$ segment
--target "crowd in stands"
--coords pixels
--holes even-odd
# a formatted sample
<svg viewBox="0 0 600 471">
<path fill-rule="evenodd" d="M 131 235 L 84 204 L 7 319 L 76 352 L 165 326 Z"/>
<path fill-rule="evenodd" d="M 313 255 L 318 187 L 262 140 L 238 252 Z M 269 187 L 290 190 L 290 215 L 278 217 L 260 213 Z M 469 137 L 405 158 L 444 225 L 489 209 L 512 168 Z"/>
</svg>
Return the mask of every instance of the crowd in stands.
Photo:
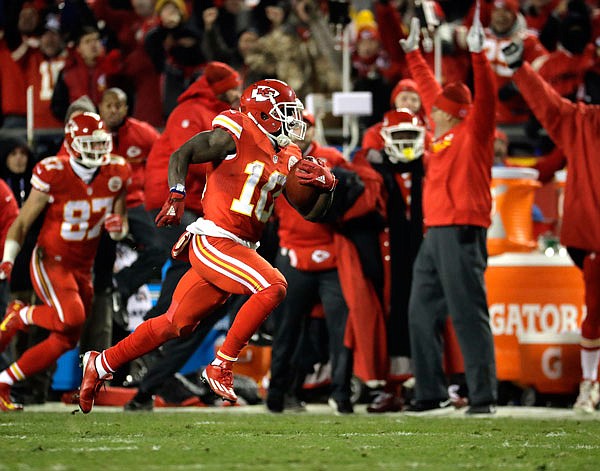
<svg viewBox="0 0 600 471">
<path fill-rule="evenodd" d="M 444 261 L 433 262 L 420 252 L 426 226 L 456 227 L 456 247 L 448 245 L 447 233 L 425 249 L 459 253 L 465 238 L 485 244 L 485 231 L 464 232 L 465 221 L 447 223 L 451 209 L 434 206 L 438 223 L 423 224 L 423 207 L 438 197 L 424 190 L 430 146 L 437 152 L 453 138 L 438 140 L 447 117 L 449 131 L 460 119 L 472 124 L 468 139 L 495 141 L 496 165 L 507 165 L 509 155 L 534 155 L 542 182 L 573 161 L 566 141 L 539 112 L 514 76 L 522 61 L 562 97 L 579 106 L 600 104 L 600 2 L 593 0 L 480 0 L 476 1 L 350 0 L 0 0 L 0 176 L 14 197 L 15 207 L 1 206 L 0 247 L 13 220 L 31 191 L 34 165 L 47 157 L 69 155 L 63 144 L 65 124 L 80 113 L 98 113 L 112 137 L 112 152 L 128 161 L 132 182 L 126 196 L 129 230 L 126 240 L 139 257 L 130 268 L 112 274 L 117 242 L 106 233 L 101 237 L 94 266 L 94 295 L 85 325 L 67 340 L 68 347 L 80 341 L 82 351 L 107 349 L 127 333 L 118 315 L 141 284 L 162 282 L 161 298 L 145 319 L 155 318 L 167 311 L 176 286 L 191 264 L 186 260 L 171 260 L 162 279 L 160 271 L 185 227 L 204 214 L 201 203 L 207 164 L 191 166 L 187 182 L 187 203 L 181 226 L 156 228 L 153 222 L 168 194 L 167 171 L 169 156 L 196 133 L 211 130 L 214 117 L 239 104 L 241 90 L 262 79 L 286 81 L 303 103 L 310 94 L 332 95 L 349 81 L 352 90 L 372 93 L 372 113 L 359 119 L 360 144 L 348 158 L 314 136 L 321 125 L 334 145 L 346 144 L 328 132 L 340 124 L 329 112 L 303 113 L 308 136 L 298 144 L 303 154 L 325 159 L 340 183 L 327 221 L 305 222 L 281 197 L 262 242 L 261 252 L 288 280 L 288 297 L 262 327 L 273 339 L 273 387 L 265 401 L 272 412 L 303 409 L 301 381 L 320 358 L 332 361 L 332 405 L 338 413 L 352 413 L 350 378 L 354 372 L 370 389 L 369 412 L 398 411 L 405 406 L 391 378 L 407 379 L 420 368 L 415 411 L 436 408 L 447 396 L 438 377 L 435 319 L 416 322 L 411 310 L 435 311 L 440 305 L 474 313 L 477 322 L 486 319 L 485 290 L 479 279 L 456 279 L 469 293 L 482 292 L 483 298 L 470 302 L 429 293 L 421 271 L 439 271 Z M 244 299 L 233 298 L 187 339 L 177 338 L 163 346 L 162 364 L 146 355 L 152 374 L 126 409 L 149 410 L 159 385 L 178 371 L 220 318 L 234 315 Z M 32 224 L 14 262 L 10 283 L 2 281 L 0 313 L 15 299 L 38 305 L 28 271 L 41 223 Z M 494 405 L 493 354 L 489 345 L 463 350 L 472 407 Z M 49 385 L 49 374 L 36 372 L 57 358 L 33 366 L 26 384 L 12 391 L 24 402 L 44 402 Z M 597 369 L 600 344 L 588 326 L 582 359 L 588 396 L 598 394 Z M 52 342 L 45 329 L 30 328 L 11 352 L 3 354 L 0 371 L 38 342 Z M 469 344 L 466 338 L 491 336 L 489 329 L 474 330 L 452 315 L 461 346 Z M 317 353 L 309 338 L 318 324 L 329 334 L 328 344 Z M 575 263 L 583 269 L 590 247 L 576 244 Z M 485 267 L 485 249 L 481 245 L 481 257 L 461 262 Z M 519 60 L 512 60 L 508 50 L 518 44 Z M 470 113 L 489 118 L 489 124 L 466 116 Z M 341 73 L 348 58 L 349 78 Z M 481 21 L 482 37 L 473 37 Z M 493 80 L 486 82 L 487 63 Z M 455 335 L 451 325 L 443 335 Z M 597 302 L 587 293 L 586 303 Z M 344 48 L 347 33 L 350 50 Z"/>
</svg>

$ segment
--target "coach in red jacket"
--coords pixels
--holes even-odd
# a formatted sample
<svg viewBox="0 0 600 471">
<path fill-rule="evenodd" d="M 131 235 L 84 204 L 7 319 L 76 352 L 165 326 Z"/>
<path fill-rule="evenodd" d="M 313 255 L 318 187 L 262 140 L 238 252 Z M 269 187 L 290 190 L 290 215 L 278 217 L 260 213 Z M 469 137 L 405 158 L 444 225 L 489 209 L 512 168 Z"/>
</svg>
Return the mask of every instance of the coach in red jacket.
<svg viewBox="0 0 600 471">
<path fill-rule="evenodd" d="M 581 356 L 582 378 L 579 395 L 574 406 L 577 411 L 592 413 L 599 401 L 598 371 L 600 356 L 600 259 L 597 255 L 600 251 L 600 184 L 600 161 L 597 156 L 600 145 L 600 106 L 575 103 L 563 98 L 522 59 L 522 44 L 513 43 L 503 50 L 512 67 L 517 69 L 513 79 L 537 118 L 555 144 L 562 150 L 566 158 L 568 171 L 564 199 L 564 214 L 560 237 L 561 243 L 566 246 L 573 261 L 583 272 L 587 313 L 581 327 Z"/>
<path fill-rule="evenodd" d="M 470 406 L 468 413 L 493 413 L 497 395 L 493 336 L 490 327 L 484 280 L 484 272 L 487 265 L 486 233 L 490 224 L 491 202 L 490 186 L 494 136 L 495 86 L 492 70 L 483 52 L 484 32 L 477 14 L 467 38 L 474 71 L 475 97 L 473 102 L 469 90 L 462 82 L 453 82 L 441 88 L 418 50 L 419 20 L 413 17 L 409 37 L 401 41 L 413 79 L 417 82 L 426 112 L 435 128 L 428 158 L 423 191 L 423 211 L 427 232 L 415 261 L 409 306 L 409 326 L 416 384 L 416 402 L 412 409 L 420 411 L 442 407 L 448 396 L 442 364 L 441 332 L 447 315 L 451 316 L 464 359 Z"/>
</svg>

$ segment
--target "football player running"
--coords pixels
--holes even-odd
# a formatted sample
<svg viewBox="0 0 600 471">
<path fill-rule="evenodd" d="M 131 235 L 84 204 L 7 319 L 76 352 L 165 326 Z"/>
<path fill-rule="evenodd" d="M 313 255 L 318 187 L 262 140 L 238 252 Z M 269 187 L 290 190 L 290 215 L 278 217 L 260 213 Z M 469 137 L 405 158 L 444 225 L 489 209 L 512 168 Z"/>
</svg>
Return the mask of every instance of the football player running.
<svg viewBox="0 0 600 471">
<path fill-rule="evenodd" d="M 212 123 L 212 130 L 198 133 L 172 154 L 169 163 L 169 177 L 170 195 L 155 220 L 158 226 L 179 224 L 184 209 L 186 194 L 184 183 L 190 164 L 213 162 L 213 168 L 208 174 L 202 202 L 204 215 L 189 226 L 172 250 L 173 257 L 189 257 L 192 266 L 179 282 L 169 308 L 165 314 L 145 321 L 130 335 L 114 346 L 102 352 L 88 351 L 83 358 L 83 376 L 80 392 L 79 407 L 85 414 L 91 411 L 96 393 L 100 387 L 120 366 L 156 348 L 173 338 L 190 334 L 202 320 L 222 304 L 232 294 L 247 294 L 249 298 L 239 311 L 215 359 L 203 372 L 203 377 L 215 394 L 233 403 L 238 399 L 233 388 L 232 367 L 241 350 L 268 315 L 285 297 L 287 286 L 285 278 L 255 251 L 264 227 L 273 209 L 274 199 L 281 194 L 289 169 L 302 157 L 299 149 L 290 138 L 304 139 L 305 127 L 301 114 L 303 106 L 292 89 L 282 81 L 269 79 L 256 82 L 242 93 L 240 111 L 227 110 L 215 117 Z M 313 218 L 328 206 L 336 181 L 330 171 L 318 163 L 303 159 L 299 165 L 304 171 L 304 184 L 318 188 L 322 192 L 314 208 L 305 217 Z"/>
<path fill-rule="evenodd" d="M 111 156 L 112 139 L 99 115 L 85 112 L 70 119 L 65 126 L 65 141 L 69 156 L 45 158 L 35 166 L 32 178 L 32 190 L 19 215 L 9 229 L 0 266 L 0 279 L 9 279 L 15 259 L 33 222 L 45 210 L 43 223 L 32 257 L 30 270 L 34 289 L 45 305 L 29 306 L 17 300 L 9 304 L 5 317 L 0 326 L 0 351 L 4 350 L 17 331 L 26 331 L 29 325 L 36 325 L 50 331 L 48 338 L 25 351 L 21 357 L 0 373 L 0 411 L 19 411 L 23 406 L 13 402 L 10 395 L 11 385 L 52 365 L 66 351 L 76 346 L 85 320 L 90 310 L 93 291 L 91 269 L 103 227 L 116 240 L 122 239 L 128 232 L 125 202 L 126 187 L 130 178 L 130 169 L 123 158 Z"/>
</svg>

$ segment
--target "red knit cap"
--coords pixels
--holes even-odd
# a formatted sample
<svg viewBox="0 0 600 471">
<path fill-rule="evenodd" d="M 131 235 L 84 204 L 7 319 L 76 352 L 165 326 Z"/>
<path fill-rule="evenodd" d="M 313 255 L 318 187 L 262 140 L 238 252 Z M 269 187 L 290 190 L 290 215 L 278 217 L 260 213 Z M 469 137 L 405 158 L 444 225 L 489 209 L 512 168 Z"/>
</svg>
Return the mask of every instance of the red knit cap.
<svg viewBox="0 0 600 471">
<path fill-rule="evenodd" d="M 472 101 L 471 93 L 468 87 L 461 82 L 452 82 L 444 86 L 442 91 L 435 100 L 433 106 L 454 116 L 461 119 L 465 118 L 469 111 Z"/>
<path fill-rule="evenodd" d="M 508 143 L 508 138 L 505 132 L 497 128 L 495 129 L 494 138 L 502 141 L 506 143 Z"/>
<path fill-rule="evenodd" d="M 362 27 L 358 29 L 357 34 L 357 41 L 364 39 L 374 39 L 378 41 L 380 40 L 379 32 L 377 27 L 372 25 L 362 26 Z"/>
<path fill-rule="evenodd" d="M 399 81 L 391 92 L 390 105 L 393 109 L 395 106 L 395 101 L 400 92 L 411 92 L 417 94 L 419 94 L 417 89 L 417 85 L 415 81 L 411 79 L 403 79 Z"/>
<path fill-rule="evenodd" d="M 315 118 L 313 114 L 305 110 L 302 111 L 303 120 L 312 126 L 316 125 L 315 124 Z"/>
<path fill-rule="evenodd" d="M 494 8 L 502 8 L 507 10 L 511 12 L 516 15 L 519 12 L 520 6 L 519 0 L 495 0 L 494 3 Z"/>
<path fill-rule="evenodd" d="M 235 89 L 241 85 L 241 80 L 238 72 L 225 63 L 214 61 L 208 63 L 205 68 L 204 74 L 210 87 L 215 94 L 216 95 L 220 95 L 231 89 Z"/>
</svg>

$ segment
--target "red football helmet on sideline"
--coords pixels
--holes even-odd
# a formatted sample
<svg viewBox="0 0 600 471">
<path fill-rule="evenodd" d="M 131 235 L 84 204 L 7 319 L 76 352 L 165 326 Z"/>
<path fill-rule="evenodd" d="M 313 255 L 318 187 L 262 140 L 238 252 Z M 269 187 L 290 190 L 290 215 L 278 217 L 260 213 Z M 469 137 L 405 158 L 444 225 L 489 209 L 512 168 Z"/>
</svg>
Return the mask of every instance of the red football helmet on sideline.
<svg viewBox="0 0 600 471">
<path fill-rule="evenodd" d="M 70 156 L 78 162 L 88 167 L 95 167 L 106 165 L 110 162 L 110 153 L 112 150 L 112 136 L 106 129 L 105 125 L 99 115 L 89 112 L 84 112 L 73 117 L 68 121 L 65 127 L 65 146 Z"/>
<path fill-rule="evenodd" d="M 406 163 L 420 158 L 424 154 L 425 132 L 425 128 L 416 115 L 406 108 L 389 111 L 385 113 L 380 134 L 384 140 L 385 150 L 391 163 L 395 163 L 402 162 Z"/>
<path fill-rule="evenodd" d="M 303 141 L 306 131 L 306 124 L 302 118 L 302 111 L 304 107 L 292 88 L 282 81 L 273 79 L 263 79 L 249 86 L 242 94 L 240 101 L 240 111 L 247 115 L 267 134 L 276 136 L 281 135 L 294 138 Z"/>
</svg>

